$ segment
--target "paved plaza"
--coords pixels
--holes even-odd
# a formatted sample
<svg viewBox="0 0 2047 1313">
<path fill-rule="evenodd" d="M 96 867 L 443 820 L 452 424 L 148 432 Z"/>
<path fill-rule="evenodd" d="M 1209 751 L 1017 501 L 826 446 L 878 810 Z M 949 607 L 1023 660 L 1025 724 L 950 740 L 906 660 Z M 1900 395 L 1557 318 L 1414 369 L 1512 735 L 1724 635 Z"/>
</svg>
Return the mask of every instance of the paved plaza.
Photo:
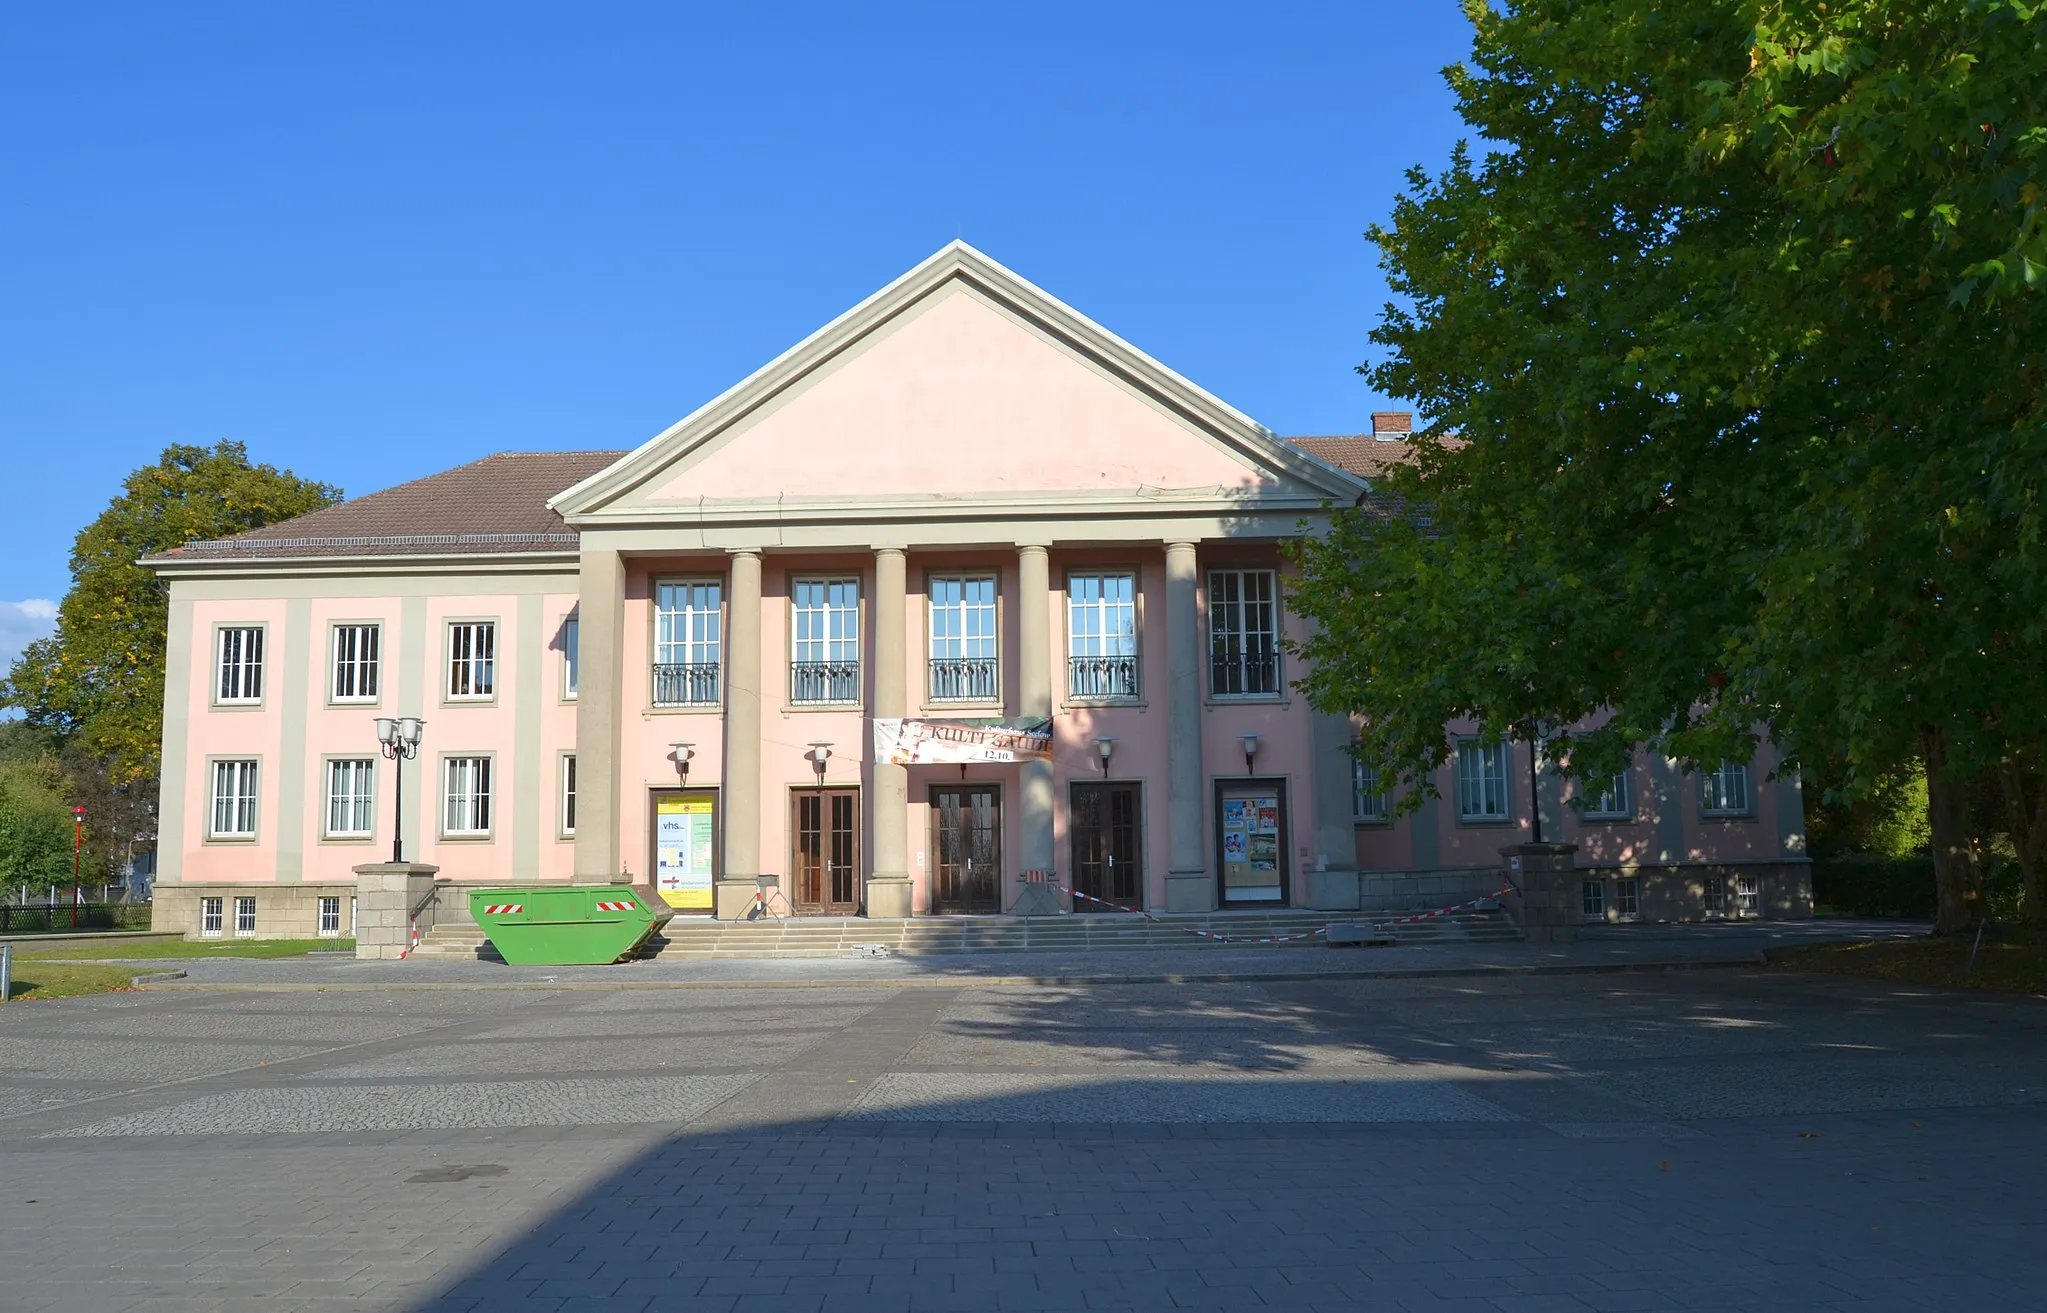
<svg viewBox="0 0 2047 1313">
<path fill-rule="evenodd" d="M 0 1310 L 809 1310 L 1162 1309 L 1609 1310 L 2018 1309 L 2046 1307 L 2047 1002 L 1723 968 L 1662 972 L 1044 985 L 874 979 L 799 989 L 379 988 L 186 988 L 0 1008 Z"/>
</svg>

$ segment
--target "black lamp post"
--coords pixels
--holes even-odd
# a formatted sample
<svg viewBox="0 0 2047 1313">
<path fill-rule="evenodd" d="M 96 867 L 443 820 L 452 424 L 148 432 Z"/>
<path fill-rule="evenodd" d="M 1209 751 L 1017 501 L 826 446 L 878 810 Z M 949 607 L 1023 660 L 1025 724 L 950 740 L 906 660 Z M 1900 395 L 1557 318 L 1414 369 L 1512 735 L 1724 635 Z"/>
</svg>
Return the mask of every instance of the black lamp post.
<svg viewBox="0 0 2047 1313">
<path fill-rule="evenodd" d="M 397 764 L 394 782 L 394 809 L 393 864 L 402 863 L 402 782 L 404 761 L 417 755 L 423 732 L 424 720 L 414 717 L 393 718 L 377 717 L 376 722 L 378 738 L 383 755 Z"/>
</svg>

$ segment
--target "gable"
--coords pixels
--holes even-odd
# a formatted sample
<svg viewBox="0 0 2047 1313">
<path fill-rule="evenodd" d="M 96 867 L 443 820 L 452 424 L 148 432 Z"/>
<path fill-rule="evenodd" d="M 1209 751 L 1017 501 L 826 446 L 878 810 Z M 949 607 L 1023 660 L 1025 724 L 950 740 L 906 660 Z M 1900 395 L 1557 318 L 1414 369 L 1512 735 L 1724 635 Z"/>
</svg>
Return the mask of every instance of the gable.
<svg viewBox="0 0 2047 1313">
<path fill-rule="evenodd" d="M 943 499 L 960 509 L 1014 499 L 1071 496 L 1098 503 L 1173 495 L 1238 506 L 1270 500 L 1293 507 L 1327 498 L 1352 499 L 1363 484 L 1278 440 L 1261 427 L 972 249 L 956 242 L 716 400 L 608 469 L 559 495 L 553 503 L 568 519 L 659 519 L 665 507 L 699 519 L 724 502 L 736 507 L 772 501 L 783 511 L 863 500 Z"/>
</svg>

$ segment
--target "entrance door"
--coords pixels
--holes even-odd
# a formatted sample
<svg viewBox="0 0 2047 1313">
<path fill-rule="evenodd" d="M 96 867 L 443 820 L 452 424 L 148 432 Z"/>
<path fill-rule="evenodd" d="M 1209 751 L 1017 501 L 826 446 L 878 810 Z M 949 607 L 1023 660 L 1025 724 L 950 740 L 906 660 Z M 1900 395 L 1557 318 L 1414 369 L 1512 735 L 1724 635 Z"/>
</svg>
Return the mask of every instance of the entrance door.
<svg viewBox="0 0 2047 1313">
<path fill-rule="evenodd" d="M 989 785 L 933 786 L 931 793 L 933 834 L 932 849 L 936 857 L 932 895 L 933 911 L 943 914 L 1000 912 L 1001 815 L 998 789 Z"/>
<path fill-rule="evenodd" d="M 799 789 L 792 795 L 794 847 L 792 858 L 795 911 L 803 914 L 852 915 L 858 912 L 858 792 L 852 789 Z"/>
<path fill-rule="evenodd" d="M 1138 785 L 1125 783 L 1075 783 L 1072 787 L 1071 821 L 1075 891 L 1088 897 L 1074 899 L 1074 912 L 1104 912 L 1119 908 L 1142 910 L 1142 866 L 1139 848 L 1140 804 Z"/>
<path fill-rule="evenodd" d="M 708 790 L 656 790 L 652 796 L 653 827 L 649 865 L 654 874 L 655 887 L 665 902 L 680 912 L 710 914 L 713 909 L 713 891 L 719 868 L 717 794 Z"/>
<path fill-rule="evenodd" d="M 1250 780 L 1217 784 L 1217 834 L 1221 876 L 1220 900 L 1225 905 L 1285 903 L 1288 850 L 1284 783 L 1277 780 Z"/>
</svg>

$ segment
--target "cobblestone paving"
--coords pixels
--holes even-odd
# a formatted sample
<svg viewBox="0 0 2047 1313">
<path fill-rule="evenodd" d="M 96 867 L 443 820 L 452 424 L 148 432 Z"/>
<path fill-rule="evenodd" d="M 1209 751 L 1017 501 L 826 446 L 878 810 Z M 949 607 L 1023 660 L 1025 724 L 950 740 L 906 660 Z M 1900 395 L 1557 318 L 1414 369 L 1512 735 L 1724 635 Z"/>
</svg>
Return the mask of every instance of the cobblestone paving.
<svg viewBox="0 0 2047 1313">
<path fill-rule="evenodd" d="M 609 1310 L 1367 1309 L 1524 1313 L 1551 1309 L 1994 1310 L 2042 1307 L 2046 1286 L 2047 1004 L 1723 969 L 1683 974 L 1049 987 L 577 992 L 557 989 L 154 993 L 0 1007 L 0 1310 Z"/>
</svg>

